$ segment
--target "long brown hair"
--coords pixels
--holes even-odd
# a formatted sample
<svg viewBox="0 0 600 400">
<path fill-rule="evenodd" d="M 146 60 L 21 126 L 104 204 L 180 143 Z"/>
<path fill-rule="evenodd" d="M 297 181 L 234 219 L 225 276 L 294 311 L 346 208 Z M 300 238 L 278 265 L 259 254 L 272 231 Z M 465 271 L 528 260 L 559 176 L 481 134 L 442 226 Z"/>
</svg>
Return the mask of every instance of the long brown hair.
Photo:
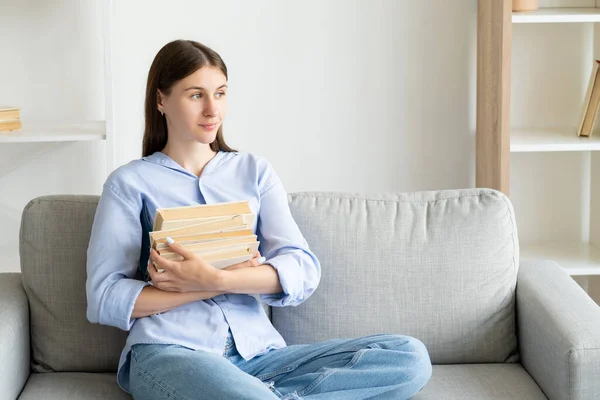
<svg viewBox="0 0 600 400">
<path fill-rule="evenodd" d="M 208 66 L 218 68 L 228 78 L 226 66 L 218 53 L 203 44 L 189 40 L 175 40 L 163 46 L 154 58 L 149 71 L 146 89 L 145 102 L 145 126 L 142 147 L 142 157 L 148 156 L 163 149 L 168 141 L 166 118 L 161 115 L 157 108 L 158 89 L 165 95 L 169 95 L 174 84 L 203 67 Z M 236 151 L 226 144 L 223 137 L 223 126 L 221 125 L 217 132 L 216 138 L 210 145 L 211 150 L 230 152 Z"/>
</svg>

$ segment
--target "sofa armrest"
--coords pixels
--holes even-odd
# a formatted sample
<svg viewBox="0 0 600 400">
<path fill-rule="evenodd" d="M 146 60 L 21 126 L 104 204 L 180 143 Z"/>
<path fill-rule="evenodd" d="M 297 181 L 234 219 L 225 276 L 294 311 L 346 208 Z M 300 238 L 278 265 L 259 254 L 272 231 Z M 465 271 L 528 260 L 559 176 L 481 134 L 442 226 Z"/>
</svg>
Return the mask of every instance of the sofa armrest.
<svg viewBox="0 0 600 400">
<path fill-rule="evenodd" d="M 522 365 L 539 385 L 549 399 L 554 400 L 572 399 L 570 400 L 600 399 L 600 381 L 598 377 L 600 373 L 600 308 L 572 278 L 554 261 L 527 261 L 520 264 L 516 292 L 518 341 Z"/>
<path fill-rule="evenodd" d="M 20 273 L 0 273 L 0 390 L 3 399 L 16 399 L 21 392 L 30 374 L 30 345 L 29 322 L 29 312 L 28 301 L 23 287 Z"/>
</svg>

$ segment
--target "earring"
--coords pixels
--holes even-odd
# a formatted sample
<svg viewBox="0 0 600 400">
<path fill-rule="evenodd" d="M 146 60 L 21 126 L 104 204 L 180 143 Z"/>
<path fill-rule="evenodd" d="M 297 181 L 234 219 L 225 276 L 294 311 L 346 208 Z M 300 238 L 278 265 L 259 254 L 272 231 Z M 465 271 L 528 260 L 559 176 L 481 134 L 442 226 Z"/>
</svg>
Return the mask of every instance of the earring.
<svg viewBox="0 0 600 400">
<path fill-rule="evenodd" d="M 163 115 L 164 117 L 164 112 L 162 111 L 160 111 L 162 117 Z"/>
</svg>

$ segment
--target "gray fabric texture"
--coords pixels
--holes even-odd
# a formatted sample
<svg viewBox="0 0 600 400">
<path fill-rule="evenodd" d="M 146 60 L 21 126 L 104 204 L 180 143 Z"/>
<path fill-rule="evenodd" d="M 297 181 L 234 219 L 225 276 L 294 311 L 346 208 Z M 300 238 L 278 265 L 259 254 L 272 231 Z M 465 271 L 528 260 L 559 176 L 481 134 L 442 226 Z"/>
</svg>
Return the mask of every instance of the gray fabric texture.
<svg viewBox="0 0 600 400">
<path fill-rule="evenodd" d="M 434 365 L 431 379 L 423 389 L 410 399 L 412 400 L 480 400 L 484 399 L 503 400 L 545 400 L 546 397 L 543 392 L 519 363 L 507 363 L 505 364 L 473 364 L 451 365 Z"/>
<path fill-rule="evenodd" d="M 27 300 L 21 280 L 21 274 L 15 273 L 1 273 L 0 278 L 0 322 L 0 398 L 15 399 L 21 391 L 29 375 L 30 346 L 29 341 L 29 313 Z"/>
<path fill-rule="evenodd" d="M 600 308 L 570 276 L 555 261 L 523 261 L 519 275 L 517 289 L 518 334 L 520 341 L 522 361 L 523 365 L 544 390 L 551 400 L 565 400 L 600 399 Z"/>
<path fill-rule="evenodd" d="M 292 213 L 311 248 L 322 263 L 321 283 L 313 295 L 300 306 L 292 308 L 272 308 L 272 318 L 275 326 L 289 344 L 306 343 L 334 338 L 356 337 L 375 333 L 394 333 L 416 337 L 426 345 L 434 364 L 509 362 L 518 361 L 515 321 L 515 291 L 519 254 L 517 234 L 512 206 L 503 193 L 489 189 L 466 189 L 368 196 L 334 193 L 297 193 L 290 196 Z"/>
<path fill-rule="evenodd" d="M 323 266 L 321 285 L 308 301 L 297 307 L 271 308 L 274 324 L 290 344 L 311 342 L 336 337 L 353 337 L 375 333 L 398 333 L 417 337 L 427 345 L 434 365 L 433 376 L 426 387 L 414 399 L 545 399 L 541 389 L 552 399 L 600 399 L 600 342 L 600 309 L 555 262 L 527 262 L 519 266 L 518 240 L 511 204 L 502 193 L 487 189 L 460 190 L 367 196 L 338 193 L 295 193 L 289 195 L 292 214 Z M 114 372 L 127 333 L 115 329 L 91 324 L 86 320 L 85 275 L 86 251 L 98 196 L 42 196 L 29 202 L 23 213 L 20 245 L 23 291 L 18 274 L 0 274 L 0 317 L 9 322 L 0 327 L 2 342 L 0 349 L 0 392 L 13 399 L 28 375 L 29 337 L 33 370 L 66 372 L 30 375 L 20 399 L 129 399 L 117 386 L 115 374 L 94 374 L 77 372 Z M 522 365 L 518 362 L 516 321 Z"/>
<path fill-rule="evenodd" d="M 478 400 L 483 399 L 506 400 L 521 400 L 525 399 L 538 400 L 547 399 L 533 380 L 519 364 L 467 364 L 463 365 L 437 365 L 433 367 L 433 376 L 423 390 L 411 398 L 415 400 Z M 50 374 L 33 374 L 19 400 L 32 400 L 79 399 L 83 400 L 92 399 L 128 399 L 132 398 L 119 390 L 113 375 L 76 373 L 54 373 Z"/>
<path fill-rule="evenodd" d="M 20 241 L 20 252 L 23 280 L 30 307 L 32 369 L 37 372 L 57 371 L 82 372 L 112 372 L 117 370 L 118 359 L 126 338 L 126 333 L 115 328 L 88 323 L 86 316 L 86 297 L 85 293 L 87 248 L 94 216 L 99 196 L 45 196 L 32 200 L 24 209 L 21 222 Z"/>
<path fill-rule="evenodd" d="M 130 400 L 133 398 L 125 393 L 117 384 L 115 374 L 93 373 L 35 373 L 31 375 L 29 381 L 18 400 L 125 400 Z"/>
</svg>

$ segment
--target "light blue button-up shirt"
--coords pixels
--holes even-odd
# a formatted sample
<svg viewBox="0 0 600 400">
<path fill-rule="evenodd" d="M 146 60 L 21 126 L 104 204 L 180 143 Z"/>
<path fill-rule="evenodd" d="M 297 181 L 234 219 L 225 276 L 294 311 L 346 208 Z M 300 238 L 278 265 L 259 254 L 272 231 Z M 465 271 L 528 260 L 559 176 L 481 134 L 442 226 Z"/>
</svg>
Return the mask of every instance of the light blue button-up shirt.
<svg viewBox="0 0 600 400">
<path fill-rule="evenodd" d="M 220 152 L 206 165 L 200 177 L 186 170 L 162 152 L 157 152 L 149 156 L 129 162 L 111 173 L 104 185 L 96 212 L 87 254 L 87 317 L 90 322 L 113 326 L 130 332 L 119 361 L 119 384 L 128 392 L 124 369 L 131 346 L 137 343 L 154 343 L 177 344 L 191 348 L 222 354 L 230 328 L 240 355 L 247 359 L 286 345 L 282 337 L 274 328 L 255 296 L 243 294 L 225 294 L 206 300 L 193 302 L 162 313 L 136 319 L 131 317 L 136 298 L 147 283 L 141 277 L 149 257 L 148 231 L 152 228 L 155 213 L 157 208 L 247 200 L 256 216 L 253 229 L 260 242 L 259 251 L 277 271 L 284 293 L 259 295 L 266 304 L 280 307 L 300 304 L 310 296 L 318 285 L 321 273 L 319 260 L 311 251 L 290 212 L 286 191 L 271 165 L 263 158 L 248 153 Z"/>
</svg>

